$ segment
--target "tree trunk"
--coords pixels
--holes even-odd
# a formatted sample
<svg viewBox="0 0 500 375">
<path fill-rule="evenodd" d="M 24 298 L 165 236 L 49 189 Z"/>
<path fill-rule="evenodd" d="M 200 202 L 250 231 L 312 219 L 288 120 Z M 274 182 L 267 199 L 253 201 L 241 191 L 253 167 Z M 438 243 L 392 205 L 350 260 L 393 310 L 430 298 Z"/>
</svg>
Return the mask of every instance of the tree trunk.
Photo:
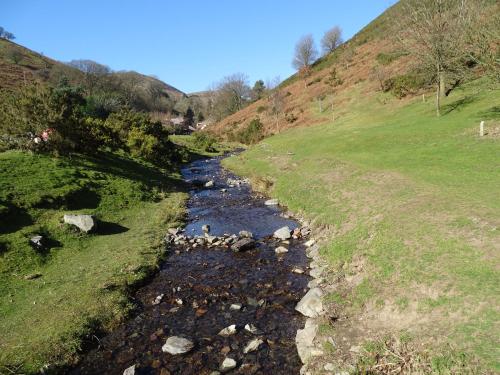
<svg viewBox="0 0 500 375">
<path fill-rule="evenodd" d="M 439 73 L 439 86 L 440 96 L 442 97 L 446 96 L 446 81 L 445 72 L 443 72 L 442 69 Z"/>
<path fill-rule="evenodd" d="M 440 86 L 438 83 L 436 93 L 436 113 L 439 118 L 441 114 L 440 107 L 440 101 L 441 97 L 440 92 Z"/>
</svg>

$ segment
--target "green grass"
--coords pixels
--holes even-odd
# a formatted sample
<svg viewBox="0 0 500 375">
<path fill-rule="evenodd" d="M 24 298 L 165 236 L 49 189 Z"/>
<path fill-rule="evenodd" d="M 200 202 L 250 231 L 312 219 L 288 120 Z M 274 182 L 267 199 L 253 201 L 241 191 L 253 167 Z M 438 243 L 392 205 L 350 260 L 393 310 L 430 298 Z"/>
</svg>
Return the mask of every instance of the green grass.
<svg viewBox="0 0 500 375">
<path fill-rule="evenodd" d="M 150 274 L 157 266 L 164 253 L 161 238 L 168 227 L 181 224 L 184 213 L 184 202 L 187 196 L 179 176 L 173 171 L 162 170 L 138 160 L 115 154 L 102 154 L 94 157 L 74 156 L 70 158 L 57 158 L 20 152 L 0 152 L 0 218 L 2 223 L 0 233 L 0 373 L 37 372 L 43 365 L 59 366 L 72 361 L 80 348 L 82 338 L 98 329 L 109 329 L 126 316 L 132 307 L 128 299 L 130 288 Z M 63 213 L 88 213 L 96 215 L 100 222 L 98 234 L 83 235 L 61 223 Z M 28 241 L 31 235 L 43 233 L 50 241 L 51 249 L 41 253 L 30 247 Z M 26 280 L 24 276 L 37 273 L 42 274 L 38 279 Z"/>
<path fill-rule="evenodd" d="M 415 310 L 423 323 L 399 321 L 395 312 L 393 329 L 413 329 L 420 339 L 438 347 L 447 339 L 455 343 L 459 349 L 478 357 L 485 368 L 500 370 L 499 353 L 498 300 L 500 280 L 498 269 L 498 228 L 500 212 L 498 160 L 500 152 L 497 136 L 478 137 L 479 122 L 484 119 L 488 130 L 500 126 L 498 107 L 500 94 L 481 80 L 455 91 L 445 100 L 442 117 L 436 118 L 432 99 L 423 103 L 421 98 L 399 101 L 382 93 L 362 94 L 363 83 L 343 94 L 344 107 L 336 110 L 341 114 L 334 123 L 327 121 L 328 113 L 317 114 L 325 123 L 313 127 L 293 129 L 267 139 L 241 155 L 225 161 L 225 165 L 240 174 L 274 181 L 272 193 L 294 211 L 304 213 L 317 225 L 327 225 L 331 240 L 322 247 L 321 254 L 336 269 L 345 264 L 346 274 L 358 272 L 349 265 L 363 262 L 363 282 L 353 289 L 349 298 L 351 313 L 358 316 L 393 306 L 395 311 Z"/>
</svg>

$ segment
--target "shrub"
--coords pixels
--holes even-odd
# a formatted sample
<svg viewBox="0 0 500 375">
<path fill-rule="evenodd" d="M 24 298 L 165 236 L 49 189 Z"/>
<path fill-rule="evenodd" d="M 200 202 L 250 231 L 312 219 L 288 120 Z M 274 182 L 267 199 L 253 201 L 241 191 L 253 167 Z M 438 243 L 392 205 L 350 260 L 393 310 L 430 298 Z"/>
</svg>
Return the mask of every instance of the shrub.
<svg viewBox="0 0 500 375">
<path fill-rule="evenodd" d="M 53 151 L 57 153 L 62 153 L 94 147 L 92 140 L 85 123 L 82 110 L 85 103 L 82 91 L 79 87 L 75 87 L 64 84 L 54 88 L 43 87 L 37 84 L 33 84 L 22 88 L 19 93 L 3 95 L 0 104 L 0 130 L 3 139 L 8 138 L 11 146 L 18 148 Z"/>
<path fill-rule="evenodd" d="M 235 134 L 235 140 L 242 143 L 247 144 L 254 144 L 258 142 L 264 138 L 263 130 L 263 126 L 259 119 L 253 119 L 247 126 L 240 130 Z"/>
<path fill-rule="evenodd" d="M 266 106 L 259 106 L 256 111 L 258 112 L 256 113 L 260 113 L 259 114 L 264 112 L 268 109 L 267 108 Z"/>
<path fill-rule="evenodd" d="M 376 57 L 377 62 L 378 62 L 382 65 L 388 65 L 394 61 L 405 55 L 406 55 L 406 53 L 401 51 L 392 51 L 394 52 L 386 53 L 382 53 L 384 52 L 379 53 Z"/>
<path fill-rule="evenodd" d="M 425 78 L 416 74 L 410 73 L 390 78 L 384 82 L 384 91 L 386 92 L 391 91 L 396 97 L 401 98 L 414 93 L 426 85 Z"/>
<path fill-rule="evenodd" d="M 194 140 L 194 144 L 196 148 L 200 149 L 207 152 L 215 152 L 216 150 L 216 146 L 217 142 L 216 138 L 209 134 L 210 133 L 202 132 L 195 132 L 193 136 Z"/>
</svg>

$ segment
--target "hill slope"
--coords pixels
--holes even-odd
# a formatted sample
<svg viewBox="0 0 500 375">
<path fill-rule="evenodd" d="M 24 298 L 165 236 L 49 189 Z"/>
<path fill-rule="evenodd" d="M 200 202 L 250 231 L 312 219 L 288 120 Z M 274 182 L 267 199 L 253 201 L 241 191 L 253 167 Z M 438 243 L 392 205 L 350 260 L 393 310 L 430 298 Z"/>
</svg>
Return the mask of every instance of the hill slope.
<svg viewBox="0 0 500 375">
<path fill-rule="evenodd" d="M 56 85 L 62 77 L 68 78 L 72 84 L 76 84 L 83 83 L 85 79 L 85 74 L 79 70 L 66 64 L 51 59 L 15 43 L 4 39 L 0 39 L 0 88 L 14 89 L 28 82 L 37 81 Z M 110 73 L 111 79 L 115 78 L 122 87 L 129 84 L 130 88 L 138 89 L 145 94 L 152 89 L 156 90 L 159 95 L 169 97 L 175 101 L 186 96 L 182 91 L 156 78 L 138 73 L 133 71 L 120 71 Z"/>
<path fill-rule="evenodd" d="M 324 354 L 307 364 L 312 373 L 322 373 L 324 364 L 330 363 L 337 372 L 348 370 L 357 373 L 490 373 L 500 370 L 499 353 L 499 250 L 500 201 L 497 194 L 500 178 L 498 171 L 500 120 L 498 86 L 484 78 L 473 81 L 454 91 L 445 99 L 442 118 L 435 117 L 433 101 L 425 87 L 415 89 L 402 99 L 381 90 L 374 68 L 382 68 L 386 78 L 406 74 L 413 68 L 412 61 L 393 46 L 389 37 L 392 31 L 391 22 L 397 15 L 399 3 L 379 17 L 336 52 L 317 62 L 308 78 L 292 76 L 281 85 L 283 96 L 282 110 L 278 120 L 271 110 L 272 98 L 261 100 L 215 125 L 213 131 L 225 137 L 245 127 L 256 117 L 262 122 L 266 135 L 273 135 L 239 156 L 228 159 L 225 164 L 237 173 L 251 177 L 254 184 L 312 223 L 320 245 L 321 285 L 325 292 L 326 315 L 319 320 L 319 333 L 315 343 Z M 485 121 L 487 133 L 484 137 L 477 136 L 481 119 Z"/>
</svg>

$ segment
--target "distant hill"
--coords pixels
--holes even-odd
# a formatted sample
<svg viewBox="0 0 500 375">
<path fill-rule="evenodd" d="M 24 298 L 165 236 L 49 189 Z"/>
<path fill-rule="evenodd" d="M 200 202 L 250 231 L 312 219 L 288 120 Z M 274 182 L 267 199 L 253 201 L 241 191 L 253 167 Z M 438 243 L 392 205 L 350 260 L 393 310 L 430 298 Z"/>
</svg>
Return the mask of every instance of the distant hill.
<svg viewBox="0 0 500 375">
<path fill-rule="evenodd" d="M 59 82 L 62 77 L 66 77 L 72 84 L 85 84 L 85 73 L 72 66 L 49 58 L 13 42 L 0 38 L 0 88 L 10 90 L 16 89 L 24 84 L 35 81 L 55 85 Z M 153 92 L 157 97 L 170 99 L 173 103 L 164 109 L 171 109 L 179 99 L 187 96 L 182 91 L 154 77 L 131 71 L 112 72 L 105 77 L 109 80 L 113 80 L 113 85 L 123 90 L 134 90 L 136 95 L 141 97 L 142 102 L 146 105 L 153 101 Z"/>
<path fill-rule="evenodd" d="M 4 39 L 0 39 L 0 88 L 5 89 L 15 89 L 26 83 L 36 81 L 56 84 L 62 76 L 67 77 L 73 84 L 83 80 L 84 74 L 78 70 L 65 64 L 49 58 L 13 42 Z"/>
</svg>

